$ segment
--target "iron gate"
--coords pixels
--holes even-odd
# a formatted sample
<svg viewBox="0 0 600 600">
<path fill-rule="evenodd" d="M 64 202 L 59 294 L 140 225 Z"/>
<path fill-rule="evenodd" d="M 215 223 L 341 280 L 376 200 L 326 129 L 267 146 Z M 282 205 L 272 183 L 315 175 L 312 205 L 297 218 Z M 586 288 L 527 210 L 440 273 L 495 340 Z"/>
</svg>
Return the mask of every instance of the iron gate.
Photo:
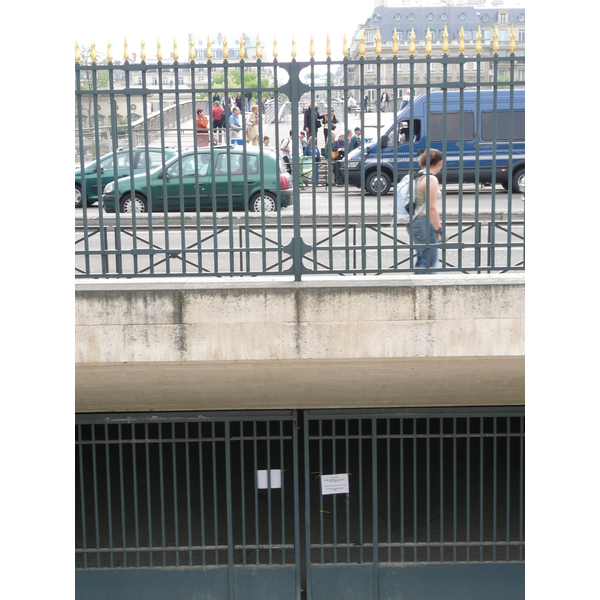
<svg viewBox="0 0 600 600">
<path fill-rule="evenodd" d="M 500 409 L 397 409 L 373 410 L 180 413 L 76 416 L 76 598 L 266 598 L 366 598 L 371 599 L 524 598 L 524 408 Z M 323 493 L 333 474 L 347 480 L 349 489 L 333 494 Z"/>
</svg>

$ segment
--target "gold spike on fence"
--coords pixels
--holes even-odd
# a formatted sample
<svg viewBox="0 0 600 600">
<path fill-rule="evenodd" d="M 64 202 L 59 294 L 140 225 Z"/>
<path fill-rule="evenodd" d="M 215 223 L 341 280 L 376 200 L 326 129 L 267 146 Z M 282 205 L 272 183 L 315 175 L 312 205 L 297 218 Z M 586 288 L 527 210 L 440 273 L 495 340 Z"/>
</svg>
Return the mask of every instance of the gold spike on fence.
<svg viewBox="0 0 600 600">
<path fill-rule="evenodd" d="M 326 54 L 329 59 L 331 55 L 331 45 L 329 31 L 327 34 L 326 50 Z"/>
<path fill-rule="evenodd" d="M 309 53 L 312 59 L 313 57 L 314 59 L 315 50 L 314 46 L 314 42 L 312 33 L 311 32 L 310 42 Z"/>
<path fill-rule="evenodd" d="M 346 34 L 344 34 L 343 47 L 343 54 L 346 58 L 347 57 L 349 52 L 348 51 L 347 38 Z"/>
<path fill-rule="evenodd" d="M 210 36 L 207 36 L 207 47 L 206 54 L 207 60 L 211 60 L 212 58 L 212 48 L 210 38 Z"/>
<path fill-rule="evenodd" d="M 481 54 L 482 48 L 482 42 L 481 29 L 479 26 L 478 29 L 476 43 L 476 51 L 478 55 Z"/>
<path fill-rule="evenodd" d="M 127 41 L 125 36 L 124 41 L 124 60 L 127 61 L 129 60 L 129 54 Z"/>
<path fill-rule="evenodd" d="M 431 39 L 431 35 L 429 27 L 427 28 L 426 39 L 426 43 L 425 50 L 427 55 L 431 55 L 432 50 Z"/>
<path fill-rule="evenodd" d="M 396 28 L 394 28 L 394 30 L 392 38 L 392 52 L 394 56 L 397 56 L 399 47 L 398 46 L 398 38 Z"/>
<path fill-rule="evenodd" d="M 297 52 L 296 51 L 296 46 L 295 37 L 293 34 L 292 39 L 292 46 L 291 55 L 294 60 L 296 57 Z"/>
<path fill-rule="evenodd" d="M 499 50 L 498 33 L 498 31 L 497 26 L 494 26 L 493 43 L 493 50 L 494 54 L 497 54 Z"/>
<path fill-rule="evenodd" d="M 92 39 L 91 52 L 90 56 L 93 64 L 94 63 L 95 63 L 97 59 L 97 55 L 96 50 L 95 43 Z"/>
<path fill-rule="evenodd" d="M 107 58 L 108 62 L 112 62 L 113 58 L 110 40 L 108 40 L 107 47 Z"/>
<path fill-rule="evenodd" d="M 412 28 L 411 33 L 409 39 L 410 40 L 409 47 L 409 54 L 414 55 L 415 53 L 415 37 L 414 28 Z"/>
<path fill-rule="evenodd" d="M 516 49 L 516 44 L 514 30 L 514 25 L 511 24 L 510 40 L 510 44 L 509 48 L 511 53 L 514 53 Z"/>
<path fill-rule="evenodd" d="M 80 62 L 81 58 L 79 46 L 77 41 L 76 39 L 75 50 L 75 62 L 78 63 Z"/>
<path fill-rule="evenodd" d="M 160 41 L 161 40 L 157 39 L 157 59 L 158 61 L 162 61 L 162 53 Z"/>
<path fill-rule="evenodd" d="M 146 57 L 145 42 L 143 38 L 142 39 L 141 44 L 141 48 L 140 57 L 142 61 L 145 61 Z"/>
<path fill-rule="evenodd" d="M 223 41 L 223 56 L 224 60 L 228 60 L 229 55 L 228 50 L 227 40 L 226 36 L 224 36 Z"/>
<path fill-rule="evenodd" d="M 261 35 L 257 34 L 257 38 L 256 43 L 257 44 L 256 49 L 256 59 L 259 60 L 262 58 L 262 51 L 260 41 L 260 36 Z"/>
<path fill-rule="evenodd" d="M 379 28 L 377 28 L 376 41 L 376 49 L 375 47 L 376 56 L 380 56 L 382 51 L 381 38 Z"/>
<path fill-rule="evenodd" d="M 176 61 L 177 61 L 179 57 L 178 52 L 176 40 L 174 37 L 173 56 L 173 60 Z"/>
<path fill-rule="evenodd" d="M 443 49 L 444 54 L 447 54 L 449 50 L 448 35 L 448 33 L 447 26 L 444 27 L 442 51 Z"/>
<path fill-rule="evenodd" d="M 359 55 L 364 58 L 365 52 L 365 41 L 364 28 L 361 32 L 359 48 Z"/>
<path fill-rule="evenodd" d="M 192 33 L 190 37 L 189 50 L 189 56 L 190 62 L 194 62 L 195 58 L 194 38 Z"/>
<path fill-rule="evenodd" d="M 459 36 L 459 42 L 458 49 L 460 54 L 464 54 L 465 47 L 464 38 L 464 29 L 461 25 L 461 28 Z"/>
<path fill-rule="evenodd" d="M 276 38 L 274 36 L 273 47 L 273 57 L 275 60 L 278 56 L 278 50 Z"/>
<path fill-rule="evenodd" d="M 240 44 L 239 55 L 242 60 L 245 58 L 245 49 L 244 38 L 243 33 L 242 36 L 240 38 Z"/>
</svg>

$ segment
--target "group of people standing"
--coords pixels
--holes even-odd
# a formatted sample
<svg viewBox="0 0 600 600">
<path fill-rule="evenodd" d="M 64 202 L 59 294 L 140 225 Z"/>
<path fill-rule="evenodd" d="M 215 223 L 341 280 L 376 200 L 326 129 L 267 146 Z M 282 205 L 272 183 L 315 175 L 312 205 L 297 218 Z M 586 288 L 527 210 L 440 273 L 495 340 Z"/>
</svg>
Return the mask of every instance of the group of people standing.
<svg viewBox="0 0 600 600">
<path fill-rule="evenodd" d="M 223 97 L 222 101 L 217 93 L 213 97 L 212 120 L 215 137 L 212 143 L 217 144 L 223 143 L 224 131 L 228 126 L 230 132 L 230 139 L 242 139 L 244 125 L 241 113 L 242 105 L 246 112 L 250 113 L 245 120 L 245 126 L 246 142 L 253 145 L 259 145 L 259 124 L 260 118 L 258 104 L 251 105 L 252 94 L 247 91 L 244 103 L 240 93 L 234 101 L 230 96 L 228 102 Z M 198 108 L 196 119 L 197 145 L 201 147 L 210 145 L 210 131 L 209 118 L 205 113 L 203 108 Z"/>
</svg>

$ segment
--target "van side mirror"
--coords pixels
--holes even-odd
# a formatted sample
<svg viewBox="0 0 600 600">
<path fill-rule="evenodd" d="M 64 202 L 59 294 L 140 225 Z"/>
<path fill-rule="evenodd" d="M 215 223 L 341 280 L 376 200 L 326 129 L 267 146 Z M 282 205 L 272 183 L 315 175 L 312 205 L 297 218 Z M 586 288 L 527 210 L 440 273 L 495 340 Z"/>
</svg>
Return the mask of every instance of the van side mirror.
<svg viewBox="0 0 600 600">
<path fill-rule="evenodd" d="M 381 138 L 380 143 L 381 148 L 384 149 L 388 147 L 389 141 L 389 140 L 387 135 L 383 135 Z"/>
</svg>

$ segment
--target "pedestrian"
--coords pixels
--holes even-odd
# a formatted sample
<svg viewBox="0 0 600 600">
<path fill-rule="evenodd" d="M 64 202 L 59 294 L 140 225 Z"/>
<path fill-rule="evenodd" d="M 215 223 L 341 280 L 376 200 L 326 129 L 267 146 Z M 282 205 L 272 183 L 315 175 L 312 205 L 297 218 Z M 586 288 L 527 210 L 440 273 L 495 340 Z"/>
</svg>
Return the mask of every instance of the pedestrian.
<svg viewBox="0 0 600 600">
<path fill-rule="evenodd" d="M 240 113 L 242 109 L 242 104 L 243 100 L 242 99 L 241 92 L 238 92 L 238 93 L 235 100 L 235 105 L 240 109 Z"/>
<path fill-rule="evenodd" d="M 383 90 L 381 97 L 381 108 L 382 112 L 386 112 L 387 111 L 390 100 L 389 96 L 386 90 Z"/>
<path fill-rule="evenodd" d="M 292 170 L 291 165 L 292 153 L 291 155 L 292 145 L 292 135 L 294 131 L 290 130 L 289 137 L 284 138 L 281 142 L 279 150 L 281 151 L 282 159 L 286 165 L 287 170 L 291 174 Z"/>
<path fill-rule="evenodd" d="M 361 129 L 358 127 L 356 127 L 352 136 L 349 143 L 347 153 L 348 151 L 348 156 L 354 150 L 359 147 L 360 147 L 360 143 Z"/>
<path fill-rule="evenodd" d="M 250 143 L 255 146 L 259 146 L 259 120 L 258 105 L 254 104 L 251 108 L 251 113 L 246 120 L 246 139 L 247 143 Z"/>
<path fill-rule="evenodd" d="M 364 108 L 364 112 L 368 112 L 368 95 L 366 92 L 363 99 Z"/>
<path fill-rule="evenodd" d="M 341 166 L 345 153 L 345 142 L 344 135 L 340 134 L 338 139 L 332 143 L 332 149 L 333 171 L 336 185 L 344 185 L 343 178 L 341 172 Z"/>
<path fill-rule="evenodd" d="M 321 156 L 318 148 L 315 141 L 313 145 L 313 138 L 309 136 L 307 147 L 305 151 L 305 156 L 315 156 L 315 163 L 318 163 L 321 161 Z M 315 164 L 315 186 L 318 185 L 319 179 L 318 174 L 319 176 L 317 164 Z"/>
<path fill-rule="evenodd" d="M 266 147 L 270 147 L 270 140 L 269 136 L 266 136 L 266 134 L 263 138 L 263 146 Z"/>
<path fill-rule="evenodd" d="M 197 112 L 196 124 L 197 132 L 197 145 L 200 147 L 209 145 L 209 135 L 208 131 L 209 121 L 204 113 L 204 109 L 198 107 Z"/>
<path fill-rule="evenodd" d="M 251 111 L 252 93 L 248 91 L 245 92 L 246 108 L 246 112 L 250 112 Z"/>
<path fill-rule="evenodd" d="M 300 151 L 301 155 L 304 155 L 304 152 L 307 146 L 306 135 L 304 131 L 300 131 L 299 135 L 300 139 Z"/>
<path fill-rule="evenodd" d="M 242 138 L 242 124 L 240 108 L 238 106 L 234 106 L 232 113 L 229 120 L 230 136 L 231 139 L 238 139 Z"/>
<path fill-rule="evenodd" d="M 322 118 L 323 124 L 324 134 L 326 141 L 328 138 L 328 130 L 331 129 L 332 133 L 332 140 L 336 140 L 333 132 L 336 128 L 337 120 L 333 108 L 329 116 L 326 112 Z"/>
<path fill-rule="evenodd" d="M 415 199 L 412 224 L 412 235 L 411 244 L 426 244 L 428 239 L 430 246 L 416 249 L 417 259 L 415 265 L 415 272 L 422 273 L 438 268 L 439 264 L 438 249 L 437 245 L 442 241 L 442 230 L 440 217 L 437 206 L 438 200 L 441 193 L 439 182 L 436 176 L 441 170 L 443 165 L 443 155 L 439 150 L 431 149 L 429 155 L 429 175 L 426 171 L 427 155 L 424 151 L 419 158 L 420 170 L 416 177 L 416 188 Z M 407 228 L 410 236 L 411 230 L 411 223 L 408 223 Z M 426 197 L 427 191 L 427 185 L 429 185 L 429 198 Z M 429 207 L 429 220 L 427 216 L 427 203 Z"/>
<path fill-rule="evenodd" d="M 213 120 L 213 127 L 215 132 L 220 144 L 221 143 L 224 112 L 219 100 L 215 100 L 213 103 L 213 108 L 212 112 Z"/>
<path fill-rule="evenodd" d="M 219 92 L 215 92 L 213 96 L 213 104 L 216 100 L 216 102 L 220 102 L 220 97 L 218 93 Z"/>
<path fill-rule="evenodd" d="M 318 134 L 318 130 L 322 125 L 321 121 L 321 117 L 318 110 L 318 106 L 314 108 L 315 128 L 314 132 L 312 129 L 312 122 L 313 114 L 312 103 L 309 102 L 308 108 L 304 111 L 304 130 L 309 138 L 314 137 L 315 141 L 315 145 L 317 144 Z M 312 131 L 313 136 L 310 135 Z"/>
</svg>

